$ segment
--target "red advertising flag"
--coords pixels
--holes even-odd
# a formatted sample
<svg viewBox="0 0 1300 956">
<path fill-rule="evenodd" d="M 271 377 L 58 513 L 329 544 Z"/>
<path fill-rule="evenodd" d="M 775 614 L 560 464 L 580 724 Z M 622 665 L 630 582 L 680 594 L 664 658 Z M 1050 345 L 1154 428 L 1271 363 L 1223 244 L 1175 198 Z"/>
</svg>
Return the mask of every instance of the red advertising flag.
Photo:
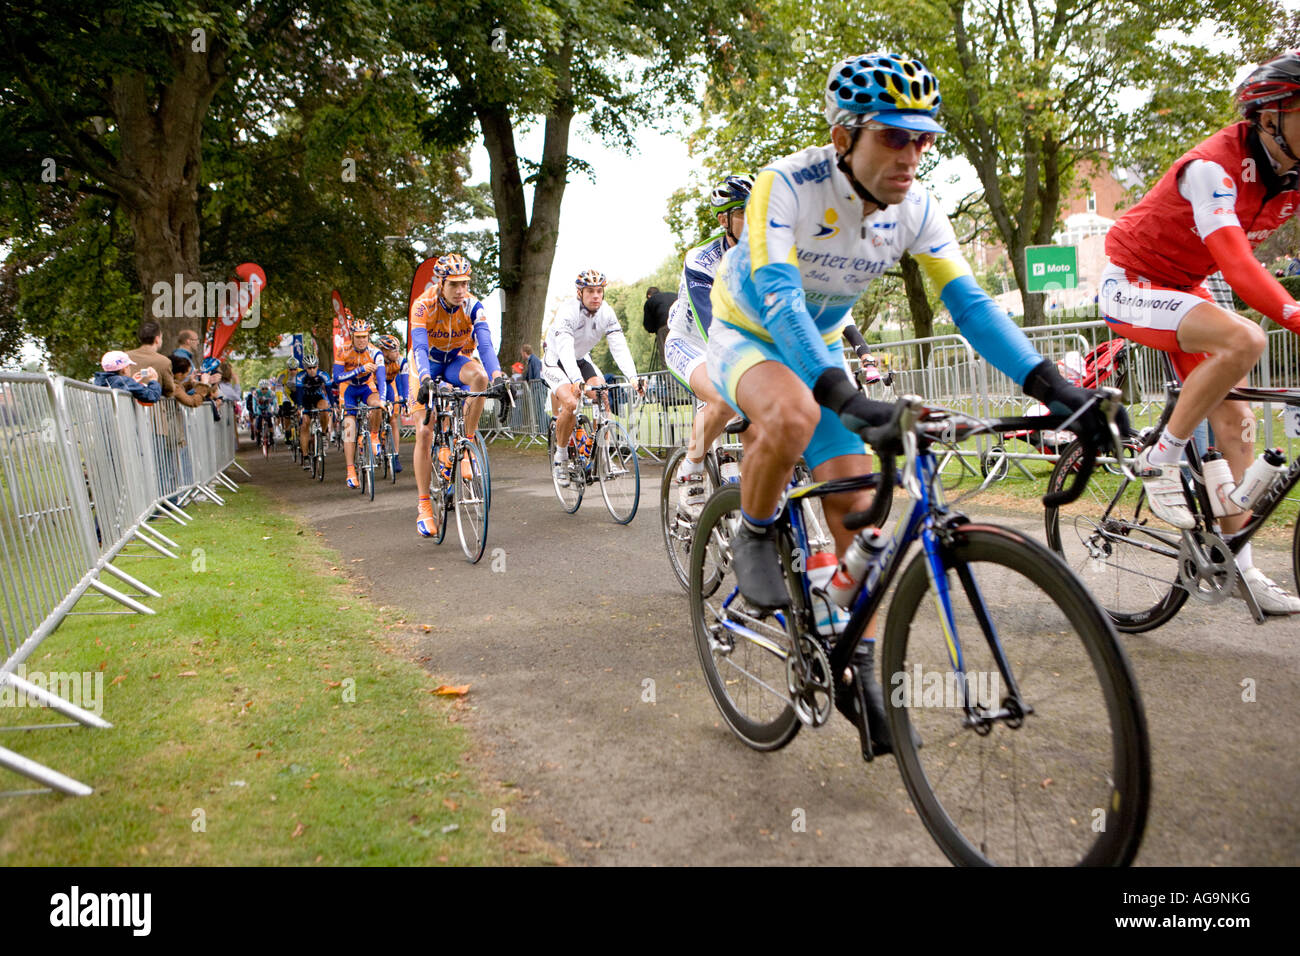
<svg viewBox="0 0 1300 956">
<path fill-rule="evenodd" d="M 231 339 L 235 330 L 252 309 L 266 283 L 265 271 L 259 266 L 253 263 L 243 263 L 236 267 L 236 291 L 233 302 L 228 301 L 223 309 L 215 328 L 212 356 L 220 359 Z"/>
<path fill-rule="evenodd" d="M 426 259 L 418 265 L 413 277 L 408 304 L 408 317 L 406 343 L 408 352 L 411 344 L 410 314 L 417 299 L 437 282 L 433 269 L 438 257 L 433 256 Z"/>
<path fill-rule="evenodd" d="M 350 330 L 346 318 L 346 310 L 340 293 L 335 288 L 332 292 L 332 301 L 334 314 L 333 323 L 333 363 L 337 364 L 339 360 L 339 354 L 346 346 Z"/>
<path fill-rule="evenodd" d="M 215 318 L 208 319 L 203 349 L 203 358 L 207 358 L 212 356 L 213 350 L 216 322 Z"/>
</svg>

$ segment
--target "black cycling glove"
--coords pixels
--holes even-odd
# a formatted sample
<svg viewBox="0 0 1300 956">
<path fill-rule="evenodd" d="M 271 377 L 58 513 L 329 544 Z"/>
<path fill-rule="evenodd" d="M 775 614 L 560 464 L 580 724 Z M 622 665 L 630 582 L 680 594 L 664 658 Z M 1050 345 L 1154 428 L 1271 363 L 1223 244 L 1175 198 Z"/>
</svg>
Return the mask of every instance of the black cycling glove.
<svg viewBox="0 0 1300 956">
<path fill-rule="evenodd" d="M 890 421 L 894 404 L 870 399 L 854 386 L 844 371 L 839 368 L 829 368 L 822 372 L 813 387 L 813 395 L 817 403 L 834 411 L 846 427 L 856 435 L 867 427 L 883 425 Z"/>
</svg>

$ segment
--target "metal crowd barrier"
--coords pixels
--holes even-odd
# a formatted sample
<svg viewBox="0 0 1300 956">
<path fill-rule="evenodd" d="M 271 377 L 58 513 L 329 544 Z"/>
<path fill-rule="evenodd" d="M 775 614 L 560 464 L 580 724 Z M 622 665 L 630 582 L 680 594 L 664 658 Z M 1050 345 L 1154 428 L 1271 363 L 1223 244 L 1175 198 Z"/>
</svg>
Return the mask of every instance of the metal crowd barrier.
<svg viewBox="0 0 1300 956">
<path fill-rule="evenodd" d="M 160 593 L 112 563 L 119 558 L 154 556 L 175 558 L 178 545 L 149 520 L 165 517 L 183 525 L 192 521 L 181 505 L 201 495 L 221 504 L 213 486 L 237 487 L 223 472 L 234 464 L 236 441 L 234 413 L 229 409 L 215 422 L 210 404 L 188 409 L 169 399 L 144 407 L 125 392 L 40 374 L 1 373 L 0 382 L 0 664 L 0 701 L 28 700 L 55 710 L 74 723 L 0 727 L 0 731 L 26 731 L 51 727 L 87 726 L 107 729 L 111 724 L 48 687 L 26 680 L 24 662 L 72 614 L 155 613 L 140 599 L 161 597 Z M 0 766 L 72 796 L 92 793 L 89 786 L 0 746 Z M 114 587 L 104 582 L 103 575 L 115 577 Z"/>
<path fill-rule="evenodd" d="M 910 393 L 984 417 L 1023 414 L 1038 403 L 1024 395 L 1019 386 L 978 356 L 962 335 L 955 334 L 872 344 L 881 371 L 892 373 L 892 384 L 877 383 L 867 388 L 872 397 L 888 400 Z M 628 414 L 631 385 L 626 385 L 614 396 L 616 415 L 646 455 L 657 460 L 675 447 L 688 444 L 695 403 L 693 395 L 666 370 L 647 374 L 647 394 L 634 421 Z M 511 384 L 516 402 L 503 425 L 493 409 L 485 410 L 482 428 L 492 437 L 509 437 L 519 444 L 545 442 L 549 417 L 548 391 L 544 381 Z M 1125 401 L 1134 420 L 1157 419 L 1163 408 L 1167 372 L 1160 352 L 1129 342 L 1126 349 L 1127 372 L 1123 385 Z M 1094 319 L 1024 329 L 1032 344 L 1043 356 L 1059 362 L 1072 352 L 1084 356 L 1114 336 L 1105 320 Z M 1248 379 L 1256 387 L 1300 387 L 1300 340 L 1287 330 L 1274 328 L 1267 333 L 1268 350 Z M 986 456 L 995 445 L 988 436 L 981 436 L 949 449 L 942 465 L 978 474 L 971 461 L 987 466 Z M 1281 405 L 1263 405 L 1263 433 L 1268 446 L 1284 446 L 1290 456 L 1300 452 L 1300 440 L 1284 435 Z M 1056 454 L 1003 446 L 997 451 L 1031 477 L 1018 463 L 1031 460 L 1056 461 Z M 858 368 L 857 356 L 847 347 L 844 354 L 852 370 Z"/>
</svg>

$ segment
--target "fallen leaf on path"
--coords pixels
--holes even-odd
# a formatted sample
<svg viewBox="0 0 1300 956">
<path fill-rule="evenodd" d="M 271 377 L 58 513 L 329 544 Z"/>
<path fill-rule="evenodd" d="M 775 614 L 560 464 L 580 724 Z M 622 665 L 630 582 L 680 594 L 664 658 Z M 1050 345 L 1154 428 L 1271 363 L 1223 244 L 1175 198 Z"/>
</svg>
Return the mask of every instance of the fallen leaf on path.
<svg viewBox="0 0 1300 956">
<path fill-rule="evenodd" d="M 331 688 L 336 688 L 341 686 L 341 681 L 323 681 L 327 686 Z"/>
<path fill-rule="evenodd" d="M 299 822 L 296 826 L 292 834 L 291 833 L 291 838 L 296 838 L 302 835 L 305 830 L 305 827 L 303 823 Z"/>
<path fill-rule="evenodd" d="M 454 812 L 458 809 L 458 805 L 452 800 L 448 798 L 444 798 L 441 803 L 449 810 Z"/>
<path fill-rule="evenodd" d="M 179 677 L 197 677 L 198 675 L 196 671 L 185 671 L 178 674 Z"/>
<path fill-rule="evenodd" d="M 110 682 L 110 686 L 116 685 L 120 683 L 125 680 L 127 675 L 121 674 L 116 677 Z"/>
<path fill-rule="evenodd" d="M 441 685 L 430 693 L 437 695 L 442 696 L 461 696 L 466 695 L 471 685 Z"/>
</svg>

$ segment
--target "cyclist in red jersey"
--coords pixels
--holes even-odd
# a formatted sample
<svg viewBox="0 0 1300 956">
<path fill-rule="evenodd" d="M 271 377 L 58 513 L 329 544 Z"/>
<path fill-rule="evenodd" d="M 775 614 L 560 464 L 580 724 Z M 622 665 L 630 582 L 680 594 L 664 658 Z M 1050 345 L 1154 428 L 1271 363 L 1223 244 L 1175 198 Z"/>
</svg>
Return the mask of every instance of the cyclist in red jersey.
<svg viewBox="0 0 1300 956">
<path fill-rule="evenodd" d="M 1300 306 L 1254 257 L 1253 248 L 1294 215 L 1300 200 L 1297 184 L 1300 143 L 1300 50 L 1292 50 L 1259 66 L 1237 90 L 1237 102 L 1245 120 L 1225 128 L 1182 156 L 1135 207 L 1125 213 L 1107 235 L 1105 249 L 1110 263 L 1102 272 L 1100 300 L 1103 315 L 1119 335 L 1169 353 L 1184 387 L 1165 431 L 1134 460 L 1154 514 L 1177 528 L 1194 527 L 1176 469 L 1195 427 L 1208 416 L 1220 450 L 1238 483 L 1254 456 L 1254 418 L 1248 403 L 1223 401 L 1224 394 L 1244 380 L 1267 348 L 1261 326 L 1216 305 L 1203 283 L 1216 270 L 1246 303 L 1285 328 L 1300 333 Z M 1262 609 L 1273 614 L 1300 613 L 1300 600 L 1287 594 L 1254 567 L 1249 543 L 1238 554 L 1239 569 Z M 1224 531 L 1238 531 L 1249 515 L 1222 518 Z"/>
</svg>

